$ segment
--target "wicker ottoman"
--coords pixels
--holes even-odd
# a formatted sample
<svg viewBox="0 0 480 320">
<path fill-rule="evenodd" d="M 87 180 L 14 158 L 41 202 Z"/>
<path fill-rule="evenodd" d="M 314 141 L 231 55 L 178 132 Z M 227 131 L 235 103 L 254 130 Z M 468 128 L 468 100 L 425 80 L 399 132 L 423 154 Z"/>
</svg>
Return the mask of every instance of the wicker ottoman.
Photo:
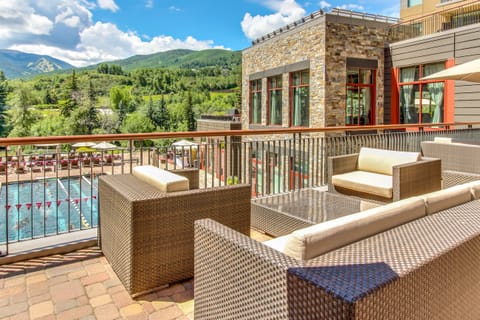
<svg viewBox="0 0 480 320">
<path fill-rule="evenodd" d="M 129 174 L 121 175 L 103 176 L 99 178 L 99 243 L 104 254 L 124 286 L 131 295 L 136 295 L 150 291 L 167 284 L 193 277 L 194 265 L 194 220 L 211 218 L 248 236 L 250 229 L 250 186 L 245 184 L 167 193 L 163 193 L 152 186 Z"/>
</svg>

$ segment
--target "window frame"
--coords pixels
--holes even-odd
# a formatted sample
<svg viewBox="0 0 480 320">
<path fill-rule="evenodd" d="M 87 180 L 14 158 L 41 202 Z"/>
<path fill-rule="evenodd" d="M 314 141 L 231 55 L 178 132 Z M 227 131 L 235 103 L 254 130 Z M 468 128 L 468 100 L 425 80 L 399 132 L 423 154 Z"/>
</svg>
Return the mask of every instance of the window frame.
<svg viewBox="0 0 480 320">
<path fill-rule="evenodd" d="M 249 119 L 249 123 L 252 124 L 261 124 L 262 122 L 262 91 L 262 78 L 258 79 L 250 80 L 249 89 Z M 260 96 L 260 114 L 259 121 L 257 122 L 253 122 L 253 105 L 254 95 L 256 95 L 257 94 L 261 95 Z"/>
<path fill-rule="evenodd" d="M 441 122 L 444 122 L 447 117 L 447 113 L 449 109 L 447 106 L 448 101 L 447 80 L 420 80 L 423 76 L 423 70 L 425 65 L 429 65 L 443 62 L 441 61 L 439 62 L 431 62 L 399 67 L 397 77 L 398 97 L 396 106 L 396 110 L 397 118 L 396 120 L 398 124 L 415 124 L 434 123 L 432 122 L 423 122 L 423 98 L 419 98 L 418 122 L 414 123 L 403 123 L 400 121 L 401 113 L 401 103 L 400 105 L 401 87 L 403 86 L 412 85 L 414 89 L 417 85 L 419 89 L 418 92 L 419 97 L 423 97 L 424 86 L 433 83 L 444 83 L 443 92 L 443 118 Z M 413 67 L 418 68 L 418 78 L 411 81 L 402 82 L 401 79 L 402 69 Z M 444 70 L 448 69 L 447 61 L 443 61 L 445 69 Z"/>
<path fill-rule="evenodd" d="M 272 124 L 270 120 L 271 112 L 272 108 L 271 103 L 271 96 L 272 92 L 279 91 L 280 91 L 280 96 L 283 100 L 283 76 L 281 75 L 277 75 L 275 76 L 267 77 L 267 125 L 274 126 L 281 126 L 283 123 L 283 118 L 281 113 L 280 123 L 279 124 L 275 123 Z M 271 87 L 271 81 L 269 80 L 275 80 L 276 87 Z M 283 105 L 283 103 L 280 104 Z"/>
<path fill-rule="evenodd" d="M 310 123 L 310 85 L 310 69 L 304 69 L 302 70 L 294 71 L 289 73 L 289 127 L 309 127 Z M 293 126 L 293 112 L 294 104 L 293 97 L 294 99 L 293 93 L 296 88 L 303 88 L 308 87 L 308 92 L 307 121 L 307 125 Z M 294 75 L 299 73 L 300 85 L 294 85 Z M 308 83 L 304 84 L 302 75 L 305 73 L 308 73 Z"/>
<path fill-rule="evenodd" d="M 358 91 L 361 88 L 370 88 L 370 113 L 368 117 L 369 123 L 364 125 L 376 125 L 375 117 L 376 113 L 376 107 L 375 109 L 377 99 L 376 94 L 376 84 L 377 69 L 366 68 L 356 67 L 347 67 L 347 76 L 346 89 L 347 91 L 345 99 L 345 126 L 356 126 L 363 125 L 358 123 L 356 124 L 350 123 L 352 124 L 347 124 L 347 109 L 346 111 L 348 100 L 347 102 L 348 96 L 348 92 L 349 88 L 357 88 Z M 359 80 L 361 77 L 362 71 L 371 71 L 371 83 L 363 83 L 357 82 L 359 83 L 349 82 L 348 71 L 354 69 L 358 70 Z M 359 120 L 360 123 L 360 117 Z"/>
</svg>

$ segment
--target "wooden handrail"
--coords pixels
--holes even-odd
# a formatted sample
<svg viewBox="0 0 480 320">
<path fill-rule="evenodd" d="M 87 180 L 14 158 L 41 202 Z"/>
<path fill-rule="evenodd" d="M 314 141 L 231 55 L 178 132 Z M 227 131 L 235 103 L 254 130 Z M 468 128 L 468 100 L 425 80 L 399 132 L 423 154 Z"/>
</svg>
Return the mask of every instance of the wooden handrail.
<svg viewBox="0 0 480 320">
<path fill-rule="evenodd" d="M 198 131 L 176 132 L 161 132 L 126 134 L 109 134 L 87 135 L 58 136 L 36 137 L 28 137 L 0 138 L 0 146 L 7 146 L 54 143 L 67 144 L 84 141 L 93 141 L 91 142 L 104 141 L 131 140 L 138 141 L 158 139 L 179 138 L 207 137 L 222 136 L 247 136 L 256 135 L 310 133 L 324 133 L 354 131 L 377 130 L 410 129 L 419 129 L 433 127 L 444 127 L 469 126 L 480 125 L 480 122 L 453 122 L 449 123 L 402 124 L 384 125 L 348 126 L 337 126 L 318 128 L 282 128 L 242 130 L 214 131 Z"/>
</svg>

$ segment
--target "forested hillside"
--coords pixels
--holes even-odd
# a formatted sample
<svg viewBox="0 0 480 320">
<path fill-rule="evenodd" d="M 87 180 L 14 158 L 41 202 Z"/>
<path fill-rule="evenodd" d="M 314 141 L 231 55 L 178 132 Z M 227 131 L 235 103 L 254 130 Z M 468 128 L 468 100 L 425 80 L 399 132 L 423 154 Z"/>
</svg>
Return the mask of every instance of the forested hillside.
<svg viewBox="0 0 480 320">
<path fill-rule="evenodd" d="M 5 76 L 10 79 L 24 77 L 30 77 L 38 74 L 60 70 L 70 69 L 74 67 L 67 63 L 49 56 L 26 53 L 18 51 L 0 49 L 0 68 L 4 73 Z"/>
<path fill-rule="evenodd" d="M 175 50 L 175 52 L 162 53 L 162 59 L 154 59 L 152 54 L 141 60 L 138 56 L 120 64 L 104 63 L 97 65 L 95 69 L 72 70 L 67 73 L 44 75 L 26 80 L 8 80 L 0 73 L 0 135 L 6 137 L 68 135 L 104 133 L 124 133 L 166 131 L 182 131 L 195 130 L 196 120 L 203 114 L 222 114 L 230 108 L 240 108 L 241 56 L 225 50 L 205 50 L 208 52 L 192 52 L 188 50 Z M 170 67 L 156 67 L 154 61 L 169 64 Z"/>
</svg>

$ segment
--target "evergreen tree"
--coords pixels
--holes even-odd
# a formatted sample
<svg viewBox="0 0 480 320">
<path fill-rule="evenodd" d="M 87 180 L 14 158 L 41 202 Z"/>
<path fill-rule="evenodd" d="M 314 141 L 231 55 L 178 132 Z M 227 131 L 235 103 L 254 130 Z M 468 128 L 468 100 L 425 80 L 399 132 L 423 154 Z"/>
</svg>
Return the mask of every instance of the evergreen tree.
<svg viewBox="0 0 480 320">
<path fill-rule="evenodd" d="M 98 111 L 96 108 L 96 94 L 91 80 L 90 79 L 89 84 L 88 93 L 89 103 L 87 107 L 86 114 L 86 120 L 85 118 L 88 134 L 92 134 L 94 129 L 98 127 L 99 125 Z"/>
<path fill-rule="evenodd" d="M 34 103 L 34 98 L 32 95 L 32 90 L 24 84 L 22 84 L 16 88 L 12 102 L 12 108 L 9 112 L 9 125 L 12 129 L 8 136 L 17 137 L 21 137 L 30 136 L 30 130 L 32 125 L 36 122 L 38 118 L 30 106 Z"/>
<path fill-rule="evenodd" d="M 163 95 L 161 95 L 161 98 L 159 102 L 159 113 L 158 126 L 164 130 L 165 131 L 169 131 L 170 129 L 170 117 L 166 102 Z"/>
<path fill-rule="evenodd" d="M 127 108 L 124 104 L 123 101 L 120 101 L 118 107 L 117 114 L 118 112 L 118 118 L 119 126 L 122 126 L 122 124 L 125 119 L 127 115 Z"/>
<path fill-rule="evenodd" d="M 164 97 L 162 95 L 160 100 L 156 103 L 154 103 L 152 98 L 150 95 L 149 101 L 147 105 L 146 111 L 146 115 L 152 122 L 156 127 L 161 129 L 165 131 L 169 131 L 169 116 L 168 111 Z"/>
<path fill-rule="evenodd" d="M 6 121 L 5 112 L 6 106 L 6 102 L 8 91 L 8 85 L 5 77 L 3 71 L 0 71 L 0 136 L 4 137 L 5 136 L 7 132 Z"/>
<path fill-rule="evenodd" d="M 190 131 L 195 131 L 196 127 L 196 122 L 194 113 L 193 109 L 193 105 L 192 96 L 190 92 L 187 92 L 184 105 L 184 118 L 186 122 L 187 130 Z"/>
<path fill-rule="evenodd" d="M 80 92 L 78 86 L 75 70 L 72 70 L 72 75 L 70 79 L 70 81 L 67 86 L 67 100 L 63 103 L 60 106 L 60 114 L 66 118 L 68 118 L 72 112 L 73 111 L 78 108 L 79 104 L 80 96 Z"/>
</svg>

